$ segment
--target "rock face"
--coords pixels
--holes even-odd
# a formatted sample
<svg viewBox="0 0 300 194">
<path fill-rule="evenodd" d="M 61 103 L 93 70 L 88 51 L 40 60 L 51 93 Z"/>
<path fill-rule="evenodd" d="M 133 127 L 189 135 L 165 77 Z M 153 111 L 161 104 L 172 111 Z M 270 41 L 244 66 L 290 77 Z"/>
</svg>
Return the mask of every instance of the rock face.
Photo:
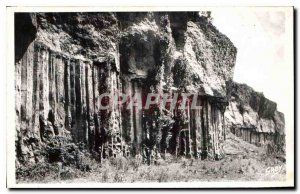
<svg viewBox="0 0 300 194">
<path fill-rule="evenodd" d="M 222 144 L 225 138 L 225 125 L 224 114 L 231 92 L 233 72 L 236 54 L 236 49 L 229 39 L 218 31 L 209 21 L 209 15 L 201 16 L 196 12 L 145 13 L 143 12 L 123 13 L 16 13 L 15 18 L 15 42 L 16 136 L 16 152 L 19 163 L 37 162 L 39 157 L 36 152 L 47 139 L 57 136 L 71 137 L 74 142 L 83 142 L 89 150 L 97 152 L 103 157 L 120 155 L 129 156 L 141 155 L 147 158 L 163 156 L 167 153 L 189 157 L 221 159 L 222 155 Z M 172 96 L 176 93 L 193 93 L 187 100 L 187 108 L 183 110 L 175 109 L 171 111 L 154 106 L 150 109 L 141 109 L 127 101 L 128 110 L 106 98 L 99 98 L 103 94 L 111 94 L 119 92 L 133 96 L 138 93 L 144 94 L 151 93 L 168 94 Z M 280 131 L 285 124 L 278 122 L 283 115 L 276 111 L 275 104 L 258 95 L 249 95 L 249 102 L 254 111 L 247 114 L 239 114 L 244 124 L 260 126 L 257 130 L 265 130 L 271 125 L 275 131 Z M 191 109 L 190 99 L 195 97 L 196 105 L 203 107 L 197 110 Z M 256 120 L 262 124 L 253 124 L 252 114 L 256 113 L 262 119 Z M 112 104 L 112 108 L 103 110 L 100 105 Z M 230 106 L 231 110 L 235 101 L 231 101 Z M 245 122 L 245 116 L 252 117 Z M 233 90 L 238 90 L 236 83 Z M 264 108 L 260 109 L 261 104 Z"/>
<path fill-rule="evenodd" d="M 276 103 L 271 101 L 264 97 L 264 95 L 255 91 L 250 87 L 244 84 L 233 83 L 232 92 L 228 107 L 226 108 L 225 115 L 225 122 L 229 130 L 236 135 L 249 142 L 257 145 L 261 145 L 266 143 L 271 142 L 275 144 L 285 144 L 285 133 L 284 129 L 285 125 L 284 117 L 283 113 L 277 111 L 277 107 Z"/>
</svg>

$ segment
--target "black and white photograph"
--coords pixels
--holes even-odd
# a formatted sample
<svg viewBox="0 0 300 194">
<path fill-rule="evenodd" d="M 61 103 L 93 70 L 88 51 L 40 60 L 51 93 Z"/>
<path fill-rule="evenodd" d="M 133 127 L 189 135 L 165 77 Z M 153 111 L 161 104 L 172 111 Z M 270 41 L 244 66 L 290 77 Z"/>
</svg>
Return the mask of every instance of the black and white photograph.
<svg viewBox="0 0 300 194">
<path fill-rule="evenodd" d="M 89 7 L 7 7 L 7 16 L 9 35 L 8 46 L 7 125 L 7 183 L 9 188 L 205 188 L 294 187 L 294 51 L 294 7 L 215 7 L 194 7 L 190 8 L 152 7 L 103 8 Z"/>
</svg>

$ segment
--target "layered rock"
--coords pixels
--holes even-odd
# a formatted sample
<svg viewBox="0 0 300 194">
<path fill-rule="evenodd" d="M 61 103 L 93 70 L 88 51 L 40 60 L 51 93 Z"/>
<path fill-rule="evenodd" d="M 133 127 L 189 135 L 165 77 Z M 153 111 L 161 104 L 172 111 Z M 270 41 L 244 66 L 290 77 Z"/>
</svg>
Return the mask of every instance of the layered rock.
<svg viewBox="0 0 300 194">
<path fill-rule="evenodd" d="M 36 152 L 49 137 L 58 136 L 71 137 L 74 142 L 83 142 L 92 151 L 98 152 L 103 157 L 121 155 L 126 156 L 142 154 L 145 158 L 158 157 L 166 153 L 201 158 L 211 157 L 215 159 L 222 157 L 222 143 L 225 138 L 224 112 L 227 105 L 232 83 L 233 70 L 236 56 L 236 49 L 229 39 L 218 31 L 207 19 L 196 12 L 148 13 L 47 13 L 15 14 L 16 31 L 15 35 L 16 61 L 15 66 L 16 88 L 16 149 L 17 157 L 20 162 L 36 162 L 40 159 Z M 188 99 L 187 108 L 183 110 L 175 109 L 171 111 L 154 106 L 150 109 L 140 109 L 131 104 L 129 110 L 105 98 L 100 98 L 104 93 L 113 94 L 120 92 L 133 96 L 138 93 L 145 94 L 151 93 L 168 94 L 172 96 L 176 93 L 193 93 Z M 191 100 L 196 94 L 196 105 L 203 107 L 197 110 L 191 109 Z M 100 105 L 112 104 L 113 108 L 103 110 Z M 262 111 L 266 115 L 271 113 Z"/>
<path fill-rule="evenodd" d="M 236 135 L 249 142 L 258 145 L 262 145 L 270 142 L 278 145 L 285 143 L 285 122 L 283 113 L 277 111 L 277 107 L 276 103 L 268 99 L 261 93 L 255 91 L 250 87 L 245 84 L 234 83 L 232 88 L 232 92 L 228 107 L 226 109 L 225 116 L 226 124 L 229 130 Z"/>
</svg>

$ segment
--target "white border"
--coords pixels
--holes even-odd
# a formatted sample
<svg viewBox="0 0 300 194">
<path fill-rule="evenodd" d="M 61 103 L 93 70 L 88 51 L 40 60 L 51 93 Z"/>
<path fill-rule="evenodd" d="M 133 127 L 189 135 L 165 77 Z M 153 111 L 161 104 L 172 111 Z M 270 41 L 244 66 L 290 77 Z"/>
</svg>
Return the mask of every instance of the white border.
<svg viewBox="0 0 300 194">
<path fill-rule="evenodd" d="M 212 188 L 261 187 L 288 187 L 294 185 L 294 131 L 287 131 L 287 182 L 252 182 L 247 181 L 207 182 L 190 182 L 174 183 L 170 182 L 166 183 L 91 183 L 41 184 L 16 184 L 15 181 L 15 112 L 14 108 L 15 104 L 14 77 L 14 12 L 87 12 L 128 11 L 190 11 L 222 9 L 245 9 L 245 7 L 161 7 L 155 6 L 147 7 L 143 6 L 125 7 L 111 7 L 106 6 L 102 7 L 7 7 L 7 41 L 6 46 L 7 66 L 7 91 L 6 95 L 7 99 L 7 166 L 7 187 L 10 188 L 134 188 Z M 293 20 L 290 20 L 291 23 L 286 24 L 286 28 L 291 36 L 291 40 L 287 40 L 290 50 L 288 53 L 293 53 Z M 283 10 L 293 14 L 292 7 L 251 7 L 251 9 L 272 9 Z M 293 55 L 291 55 L 291 65 L 293 65 Z"/>
</svg>

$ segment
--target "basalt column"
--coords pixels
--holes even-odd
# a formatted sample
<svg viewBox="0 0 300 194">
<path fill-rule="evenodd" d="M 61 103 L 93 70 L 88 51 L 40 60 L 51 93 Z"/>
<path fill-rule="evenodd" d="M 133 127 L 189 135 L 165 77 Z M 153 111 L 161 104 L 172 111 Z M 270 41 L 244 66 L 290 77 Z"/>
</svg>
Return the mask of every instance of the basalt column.
<svg viewBox="0 0 300 194">
<path fill-rule="evenodd" d="M 93 73 L 93 79 L 95 106 L 94 105 L 95 113 L 94 117 L 95 125 L 95 149 L 101 151 L 103 157 L 111 156 L 115 156 L 119 154 L 123 154 L 124 149 L 124 145 L 122 137 L 121 118 L 121 112 L 118 100 L 122 85 L 121 87 L 119 77 L 119 73 L 116 67 L 116 60 L 107 59 L 100 62 L 94 62 Z"/>
<path fill-rule="evenodd" d="M 204 133 L 202 127 L 202 121 L 203 123 L 202 114 L 202 102 L 201 97 L 197 97 L 195 105 L 200 108 L 190 110 L 190 129 L 191 147 L 191 155 L 196 158 L 199 158 L 202 151 L 203 143 L 203 135 Z"/>
<path fill-rule="evenodd" d="M 134 142 L 133 146 L 134 154 L 140 154 L 141 152 L 141 148 L 143 127 L 142 122 L 143 116 L 143 112 L 141 108 L 141 106 L 136 106 L 133 104 L 132 103 L 133 117 L 133 138 L 134 136 L 133 142 Z M 142 94 L 142 84 L 140 80 L 133 80 L 135 79 L 131 80 L 133 96 L 143 95 Z M 137 104 L 135 105 L 138 105 L 139 101 L 136 101 Z"/>
<path fill-rule="evenodd" d="M 223 117 L 224 108 L 222 107 L 225 107 L 223 103 L 213 99 L 209 98 L 204 98 L 203 103 L 202 112 L 202 114 L 201 118 L 203 119 L 202 126 L 202 150 L 201 148 L 202 156 L 203 158 L 210 157 L 210 158 L 219 159 L 222 157 L 223 153 L 222 146 L 221 146 L 225 139 L 225 125 Z"/>
<path fill-rule="evenodd" d="M 95 112 L 95 104 L 96 102 L 94 90 L 94 85 L 93 66 L 91 63 L 87 63 L 85 67 L 85 76 L 86 74 L 85 81 L 86 94 L 87 112 L 86 118 L 88 126 L 87 124 L 88 129 L 86 134 L 88 138 L 88 146 L 90 150 L 94 150 L 95 148 L 95 135 L 97 119 L 97 115 Z"/>
</svg>

